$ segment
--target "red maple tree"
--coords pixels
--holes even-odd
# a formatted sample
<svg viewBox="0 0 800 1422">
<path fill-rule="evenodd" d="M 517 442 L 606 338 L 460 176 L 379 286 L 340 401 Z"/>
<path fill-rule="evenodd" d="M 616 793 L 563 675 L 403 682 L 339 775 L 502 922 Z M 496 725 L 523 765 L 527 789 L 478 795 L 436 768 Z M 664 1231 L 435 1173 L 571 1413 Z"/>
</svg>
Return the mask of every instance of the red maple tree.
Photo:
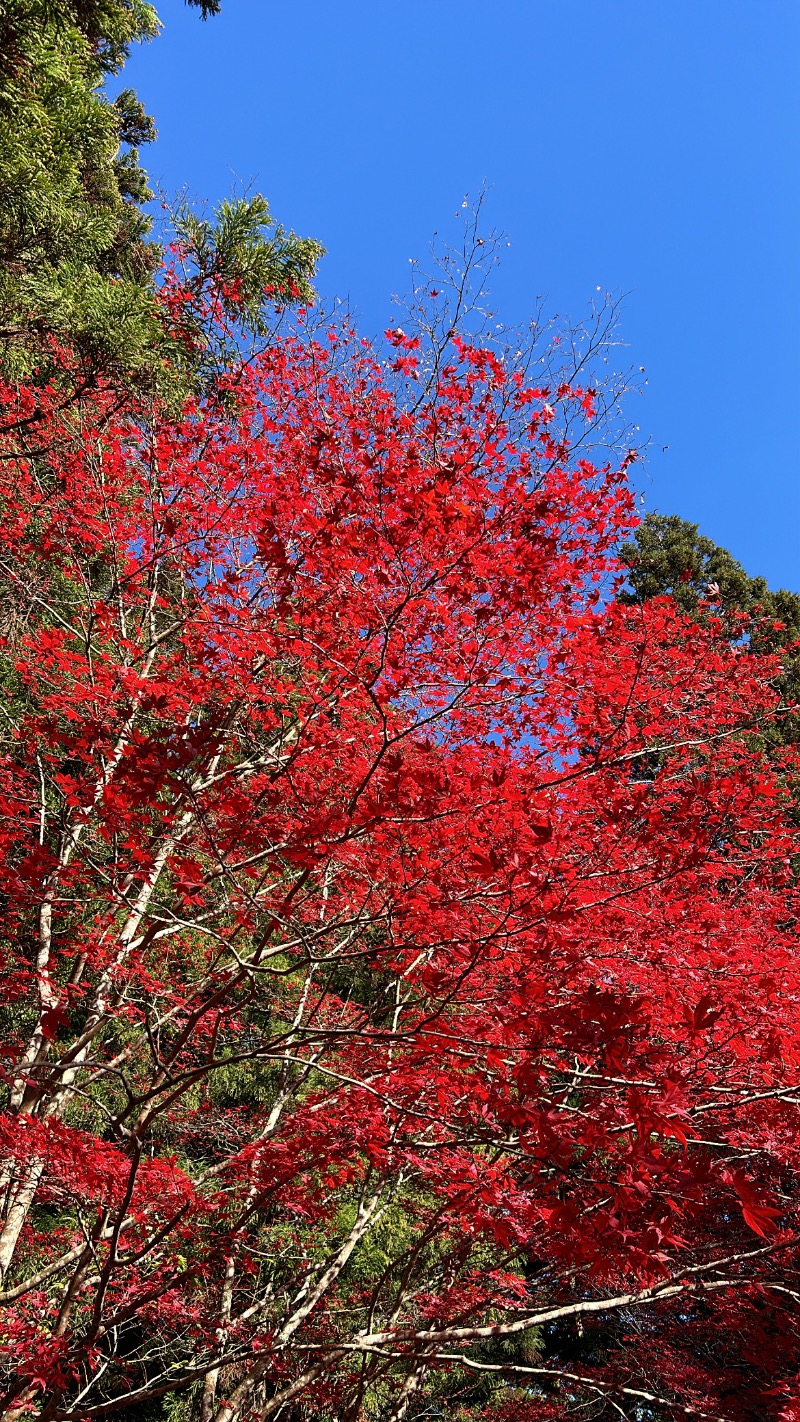
<svg viewBox="0 0 800 1422">
<path fill-rule="evenodd" d="M 3 1153 L 1 1258 L 3 1418 L 342 1419 L 579 1417 L 789 1419 L 796 1413 L 798 959 L 792 751 L 771 751 L 761 730 L 778 712 L 775 663 L 659 600 L 638 608 L 613 601 L 614 549 L 634 517 L 624 467 L 594 467 L 564 433 L 594 415 L 594 392 L 574 383 L 534 388 L 512 362 L 455 339 L 415 402 L 399 398 L 393 372 L 414 385 L 418 340 L 392 332 L 388 362 L 342 331 L 329 343 L 288 335 L 240 371 L 227 394 L 173 416 L 122 414 L 102 391 L 63 409 L 55 389 L 4 392 L 2 566 Z"/>
</svg>

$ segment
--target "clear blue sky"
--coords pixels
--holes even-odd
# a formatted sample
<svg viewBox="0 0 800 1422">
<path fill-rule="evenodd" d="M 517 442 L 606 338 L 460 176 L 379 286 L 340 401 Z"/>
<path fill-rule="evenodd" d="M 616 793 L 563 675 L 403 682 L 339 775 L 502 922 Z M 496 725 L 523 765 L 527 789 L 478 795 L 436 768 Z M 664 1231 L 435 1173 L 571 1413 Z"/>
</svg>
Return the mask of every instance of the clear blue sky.
<svg viewBox="0 0 800 1422">
<path fill-rule="evenodd" d="M 500 315 L 510 324 L 526 321 L 538 293 L 548 294 L 551 309 L 579 318 L 597 287 L 628 293 L 622 326 L 632 361 L 646 367 L 649 384 L 632 414 L 653 444 L 642 484 L 649 507 L 686 516 L 770 582 L 800 590 L 800 473 L 797 454 L 800 377 L 800 0 L 397 0 L 222 0 L 223 14 L 204 23 L 179 0 L 160 0 L 164 35 L 133 57 L 126 74 L 156 118 L 160 136 L 145 163 L 162 186 L 216 201 L 243 183 L 265 192 L 279 220 L 328 247 L 319 282 L 324 296 L 348 296 L 369 335 L 391 320 L 390 295 L 408 284 L 408 257 L 423 257 L 434 229 L 446 231 L 463 196 L 491 183 L 488 219 L 512 239 L 493 293 Z"/>
</svg>

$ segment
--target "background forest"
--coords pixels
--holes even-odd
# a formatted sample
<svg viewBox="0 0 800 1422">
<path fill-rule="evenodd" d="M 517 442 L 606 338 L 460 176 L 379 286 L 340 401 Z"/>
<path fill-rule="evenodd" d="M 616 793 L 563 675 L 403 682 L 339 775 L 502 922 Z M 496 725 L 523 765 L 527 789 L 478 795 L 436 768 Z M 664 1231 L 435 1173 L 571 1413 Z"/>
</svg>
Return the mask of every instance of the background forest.
<svg viewBox="0 0 800 1422">
<path fill-rule="evenodd" d="M 640 439 L 627 411 L 640 372 L 620 370 L 619 302 L 604 297 L 578 325 L 539 312 L 522 333 L 496 322 L 487 290 L 505 241 L 489 228 L 482 198 L 459 209 L 458 236 L 414 265 L 401 317 L 370 343 L 348 311 L 317 298 L 322 244 L 280 225 L 256 191 L 204 210 L 183 196 L 155 208 L 141 154 L 156 125 L 123 74 L 132 46 L 159 38 L 159 18 L 145 0 L 9 0 L 0 11 L 0 690 L 3 999 L 0 1005 L 0 1383 L 3 1421 L 115 1417 L 172 1422 L 606 1419 L 795 1422 L 800 1416 L 798 1226 L 800 594 L 771 586 L 677 514 L 639 511 Z M 217 0 L 188 0 L 210 35 L 219 18 Z"/>
</svg>

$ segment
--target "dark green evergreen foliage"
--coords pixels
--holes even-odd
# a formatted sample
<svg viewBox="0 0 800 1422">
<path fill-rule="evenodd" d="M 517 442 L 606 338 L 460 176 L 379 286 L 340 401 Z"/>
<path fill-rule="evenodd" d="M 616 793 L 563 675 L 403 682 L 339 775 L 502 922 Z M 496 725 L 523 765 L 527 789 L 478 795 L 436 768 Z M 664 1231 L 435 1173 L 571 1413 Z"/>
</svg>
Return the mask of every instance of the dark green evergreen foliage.
<svg viewBox="0 0 800 1422">
<path fill-rule="evenodd" d="M 138 144 L 153 137 L 153 125 L 130 90 L 114 105 L 99 90 L 105 77 L 120 70 L 132 41 L 152 38 L 159 26 L 154 9 L 140 0 L 7 0 L 0 39 L 0 311 L 3 365 L 8 373 L 24 377 L 39 365 L 43 347 L 51 335 L 72 345 L 83 359 L 138 369 L 159 336 L 152 296 L 152 275 L 160 254 L 148 239 L 150 223 L 138 206 L 150 196 L 138 159 Z"/>
<path fill-rule="evenodd" d="M 675 515 L 647 514 L 630 541 L 620 548 L 621 561 L 628 569 L 628 589 L 620 595 L 623 602 L 638 603 L 660 595 L 670 595 L 687 614 L 696 618 L 721 617 L 728 622 L 733 635 L 742 630 L 754 650 L 785 650 L 779 688 L 788 709 L 800 705 L 800 655 L 794 645 L 800 641 L 800 594 L 785 589 L 771 590 L 763 577 L 751 577 L 730 553 L 699 532 L 699 527 Z M 779 743 L 800 741 L 800 717 L 794 710 L 776 723 L 773 734 Z"/>
<path fill-rule="evenodd" d="M 161 27 L 154 7 L 143 0 L 6 0 L 0 7 L 0 370 L 13 379 L 49 376 L 53 342 L 63 343 L 76 355 L 84 379 L 100 374 L 147 389 L 184 391 L 209 373 L 200 329 L 189 342 L 167 330 L 154 278 L 163 257 L 143 206 L 151 196 L 138 148 L 155 138 L 155 126 L 130 88 L 112 101 L 102 88 L 105 80 L 121 71 L 132 44 L 154 38 Z M 310 282 L 322 248 L 274 228 L 265 201 L 261 197 L 222 206 L 217 227 L 184 219 L 182 237 L 189 250 L 196 238 L 195 274 L 224 275 L 230 290 L 242 290 L 246 333 L 260 334 L 263 328 L 264 286 L 281 302 L 311 298 Z M 190 0 L 206 17 L 218 12 L 217 0 Z"/>
<path fill-rule="evenodd" d="M 781 643 L 800 637 L 800 595 L 785 590 L 771 591 L 764 578 L 750 576 L 731 554 L 700 533 L 698 526 L 676 516 L 649 513 L 636 531 L 632 541 L 623 545 L 620 557 L 629 569 L 628 580 L 631 591 L 623 595 L 624 601 L 641 601 L 663 594 L 671 595 L 683 610 L 697 615 L 701 603 L 715 603 L 723 607 L 749 613 L 759 608 L 765 617 L 786 622 L 786 631 L 780 637 Z"/>
</svg>

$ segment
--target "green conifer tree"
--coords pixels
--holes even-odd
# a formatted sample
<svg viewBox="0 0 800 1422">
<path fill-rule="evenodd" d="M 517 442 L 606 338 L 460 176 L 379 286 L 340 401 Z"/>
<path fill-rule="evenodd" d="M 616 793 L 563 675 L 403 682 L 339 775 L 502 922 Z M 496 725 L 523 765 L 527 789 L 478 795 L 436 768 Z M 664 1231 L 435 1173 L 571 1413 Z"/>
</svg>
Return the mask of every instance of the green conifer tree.
<svg viewBox="0 0 800 1422">
<path fill-rule="evenodd" d="M 620 558 L 628 570 L 628 587 L 621 595 L 622 600 L 635 604 L 660 595 L 671 595 L 684 612 L 693 617 L 723 616 L 735 636 L 742 629 L 754 651 L 775 650 L 783 653 L 783 672 L 778 687 L 787 710 L 770 731 L 771 738 L 779 744 L 800 741 L 800 716 L 794 708 L 800 705 L 800 655 L 795 647 L 800 640 L 800 594 L 785 589 L 771 590 L 763 577 L 751 577 L 731 553 L 700 533 L 699 527 L 675 515 L 648 513 L 636 531 L 633 540 L 620 547 Z"/>
<path fill-rule="evenodd" d="M 184 390 L 219 367 L 221 352 L 208 353 L 201 329 L 176 341 L 161 319 L 155 277 L 162 258 L 144 206 L 151 197 L 138 149 L 155 137 L 155 126 L 132 90 L 125 88 L 113 102 L 103 88 L 107 78 L 121 72 L 132 44 L 152 39 L 160 29 L 156 10 L 145 0 L 6 0 L 0 7 L 0 372 L 13 379 L 49 375 L 53 342 L 65 343 L 75 355 L 85 384 L 99 375 L 143 388 Z M 196 282 L 220 275 L 237 294 L 237 314 L 252 335 L 264 330 L 265 288 L 278 300 L 310 300 L 312 277 L 322 249 L 318 243 L 275 228 L 265 200 L 259 196 L 221 206 L 215 223 L 203 222 L 187 212 L 180 215 L 182 252 Z M 205 16 L 218 13 L 218 0 L 190 0 Z"/>
</svg>

